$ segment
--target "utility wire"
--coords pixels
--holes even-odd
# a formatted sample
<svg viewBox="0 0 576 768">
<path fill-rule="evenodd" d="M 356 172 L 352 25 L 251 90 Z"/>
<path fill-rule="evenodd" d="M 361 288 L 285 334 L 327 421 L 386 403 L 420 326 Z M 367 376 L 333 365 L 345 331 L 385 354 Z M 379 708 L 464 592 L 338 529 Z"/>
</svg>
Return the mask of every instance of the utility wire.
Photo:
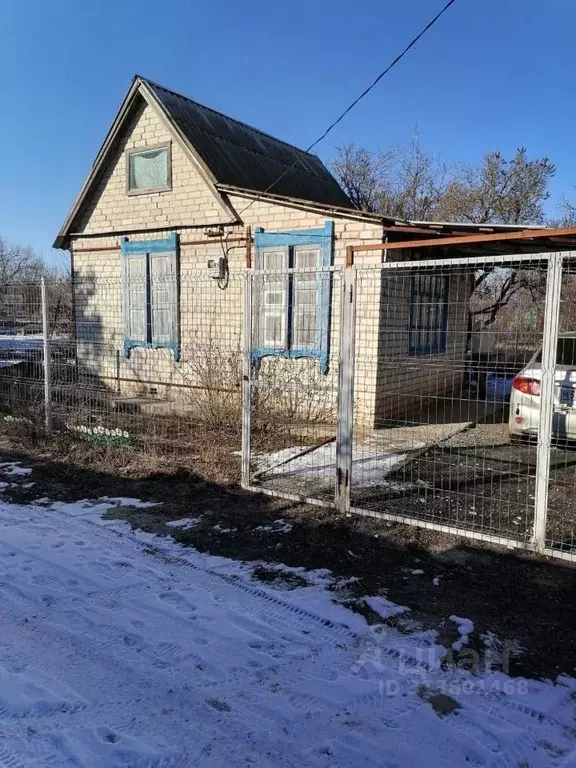
<svg viewBox="0 0 576 768">
<path fill-rule="evenodd" d="M 393 69 L 454 3 L 456 0 L 448 0 L 444 6 L 417 35 L 408 44 L 396 57 L 376 78 L 327 128 L 313 143 L 308 146 L 305 152 L 309 152 L 320 143 L 347 114 Z M 243 209 L 239 213 L 239 217 L 264 195 L 268 192 L 300 161 L 298 157 L 294 162 L 279 175 L 272 184 L 271 184 L 255 198 Z"/>
</svg>

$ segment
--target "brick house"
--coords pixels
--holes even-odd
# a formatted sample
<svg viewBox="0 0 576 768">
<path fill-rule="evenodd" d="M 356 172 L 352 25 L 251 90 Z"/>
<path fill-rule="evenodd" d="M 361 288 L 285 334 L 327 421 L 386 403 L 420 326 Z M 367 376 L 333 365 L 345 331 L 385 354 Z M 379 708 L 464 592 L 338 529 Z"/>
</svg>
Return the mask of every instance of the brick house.
<svg viewBox="0 0 576 768">
<path fill-rule="evenodd" d="M 369 266 L 394 258 L 393 240 L 409 239 L 415 226 L 357 210 L 319 158 L 199 104 L 136 75 L 98 153 L 89 174 L 53 245 L 70 251 L 75 287 L 76 337 L 79 361 L 101 384 L 125 396 L 174 401 L 191 393 L 218 389 L 226 401 L 239 389 L 244 327 L 251 329 L 251 355 L 260 374 L 276 375 L 278 400 L 296 399 L 291 408 L 309 418 L 334 419 L 336 401 L 341 283 L 347 244 L 390 242 L 390 249 L 359 260 L 358 308 L 356 327 L 357 417 L 374 426 L 391 417 L 390 408 L 420 399 L 430 388 L 452 390 L 463 374 L 451 362 L 464 357 L 467 336 L 469 275 L 463 272 L 447 279 L 428 271 L 422 274 L 398 273 L 391 281 Z M 244 324 L 244 286 L 248 269 L 251 276 L 252 318 Z M 274 270 L 293 270 L 301 273 L 274 274 Z M 448 225 L 434 225 L 435 236 Z M 297 381 L 295 395 L 286 382 Z M 405 251 L 401 258 L 414 258 L 415 254 Z"/>
</svg>

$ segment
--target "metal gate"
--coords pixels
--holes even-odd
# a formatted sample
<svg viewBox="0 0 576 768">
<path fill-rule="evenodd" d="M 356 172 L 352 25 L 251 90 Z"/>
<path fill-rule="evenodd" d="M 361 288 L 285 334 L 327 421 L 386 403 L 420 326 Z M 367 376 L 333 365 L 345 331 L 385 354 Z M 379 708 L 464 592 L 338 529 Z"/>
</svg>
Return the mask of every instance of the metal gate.
<svg viewBox="0 0 576 768">
<path fill-rule="evenodd" d="M 253 490 L 468 537 L 576 559 L 576 505 L 572 514 L 571 499 L 576 496 L 576 455 L 571 440 L 576 437 L 576 372 L 575 339 L 576 327 L 576 263 L 572 252 L 393 262 L 309 272 L 301 270 L 252 271 L 247 275 L 244 312 L 243 485 Z M 306 320 L 296 313 L 295 291 L 308 291 Z M 320 295 L 329 296 L 329 312 L 317 305 Z M 309 346 L 296 343 L 299 334 Z"/>
</svg>

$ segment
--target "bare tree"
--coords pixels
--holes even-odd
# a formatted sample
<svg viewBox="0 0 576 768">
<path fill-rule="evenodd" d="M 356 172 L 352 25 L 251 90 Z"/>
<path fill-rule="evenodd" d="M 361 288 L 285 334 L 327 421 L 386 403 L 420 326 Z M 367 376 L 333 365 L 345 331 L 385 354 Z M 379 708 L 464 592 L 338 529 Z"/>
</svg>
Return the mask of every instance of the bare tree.
<svg viewBox="0 0 576 768">
<path fill-rule="evenodd" d="M 448 166 L 437 157 L 424 151 L 417 132 L 407 147 L 390 149 L 373 152 L 350 143 L 339 147 L 332 167 L 343 188 L 355 204 L 361 209 L 403 219 L 424 220 L 433 217 L 445 193 L 445 186 L 449 177 Z"/>
<path fill-rule="evenodd" d="M 529 159 L 525 148 L 519 148 L 511 159 L 507 159 L 499 152 L 487 152 L 480 167 L 467 167 L 461 178 L 450 183 L 446 189 L 443 204 L 454 219 L 476 223 L 525 224 L 538 224 L 544 221 L 543 203 L 548 197 L 548 184 L 555 172 L 555 167 L 546 157 Z M 530 298 L 534 304 L 538 303 L 545 291 L 545 280 L 540 270 L 520 270 L 487 268 L 476 272 L 473 294 L 473 304 L 478 303 L 472 314 L 486 326 L 494 323 L 500 311 L 509 305 L 512 297 L 522 295 Z"/>
<path fill-rule="evenodd" d="M 519 148 L 511 159 L 506 159 L 502 153 L 495 151 L 487 153 L 479 166 L 463 166 L 458 177 L 447 183 L 439 208 L 452 220 L 461 222 L 503 224 L 539 224 L 545 221 L 543 203 L 549 197 L 548 185 L 556 169 L 547 157 L 528 159 L 526 148 Z"/>
<path fill-rule="evenodd" d="M 394 166 L 397 158 L 397 150 L 391 149 L 381 152 L 372 152 L 353 143 L 349 143 L 338 146 L 333 164 L 333 168 L 343 188 L 355 205 L 362 210 L 370 212 L 380 212 L 384 197 L 389 195 L 392 182 Z"/>
<path fill-rule="evenodd" d="M 545 157 L 530 159 L 525 148 L 519 148 L 510 159 L 498 151 L 489 151 L 478 165 L 448 165 L 438 157 L 425 152 L 417 133 L 408 147 L 401 150 L 395 149 L 372 153 L 363 148 L 347 145 L 338 149 L 333 168 L 343 187 L 359 207 L 380 214 L 409 220 L 466 222 L 484 224 L 537 224 L 545 222 L 544 203 L 548 197 L 548 185 L 555 172 L 555 166 Z M 531 296 L 543 289 L 543 281 L 527 272 L 486 268 L 475 273 L 473 312 L 485 325 L 493 323 L 499 311 L 520 291 Z M 576 208 L 565 202 L 564 214 L 576 216 Z"/>
<path fill-rule="evenodd" d="M 33 280 L 38 278 L 44 274 L 46 270 L 46 266 L 42 258 L 29 247 L 8 244 L 4 239 L 0 237 L 0 285 L 12 282 L 16 280 Z"/>
<path fill-rule="evenodd" d="M 526 148 L 520 148 L 509 160 L 499 151 L 488 152 L 479 165 L 449 165 L 423 148 L 419 137 L 416 133 L 409 145 L 401 149 L 394 148 L 376 152 L 351 144 L 339 146 L 333 165 L 335 173 L 344 189 L 356 205 L 365 210 L 393 217 L 415 220 L 449 220 L 457 222 L 485 223 L 532 224 L 543 223 L 545 219 L 543 205 L 548 196 L 548 185 L 556 169 L 547 157 L 529 159 Z"/>
<path fill-rule="evenodd" d="M 576 206 L 564 196 L 559 207 L 559 215 L 555 217 L 550 217 L 547 221 L 547 225 L 553 227 L 569 227 L 576 226 Z"/>
</svg>

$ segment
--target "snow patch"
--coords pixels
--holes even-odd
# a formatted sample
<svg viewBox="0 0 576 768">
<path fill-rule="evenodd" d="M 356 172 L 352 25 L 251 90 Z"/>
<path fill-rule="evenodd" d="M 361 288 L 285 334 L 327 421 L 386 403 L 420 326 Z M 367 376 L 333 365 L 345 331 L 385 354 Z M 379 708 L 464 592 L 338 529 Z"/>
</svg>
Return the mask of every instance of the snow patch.
<svg viewBox="0 0 576 768">
<path fill-rule="evenodd" d="M 161 505 L 159 502 L 146 502 L 135 498 L 127 497 L 114 497 L 102 496 L 97 500 L 103 502 L 109 502 L 116 506 L 129 507 L 143 509 Z"/>
<path fill-rule="evenodd" d="M 393 603 L 384 597 L 380 596 L 375 596 L 373 597 L 365 597 L 364 602 L 383 619 L 386 619 L 399 614 L 409 611 L 409 608 L 405 606 L 399 606 Z"/>
<path fill-rule="evenodd" d="M 32 473 L 32 468 L 22 467 L 20 462 L 0 462 L 0 474 L 12 476 L 26 476 Z"/>
<path fill-rule="evenodd" d="M 336 466 L 336 450 L 335 441 L 318 447 L 308 446 L 296 446 L 269 453 L 263 453 L 255 456 L 257 471 L 268 477 L 300 477 L 332 485 Z M 399 464 L 405 460 L 407 454 L 388 451 L 364 445 L 355 445 L 353 453 L 353 471 L 356 484 L 365 487 L 379 485 L 405 487 L 406 484 L 391 483 L 386 481 L 386 476 Z"/>
<path fill-rule="evenodd" d="M 284 533 L 288 533 L 292 531 L 293 527 L 293 523 L 288 523 L 281 519 L 279 519 L 268 525 L 259 525 L 254 528 L 255 531 L 263 532 Z"/>
<path fill-rule="evenodd" d="M 453 650 L 460 651 L 464 645 L 468 643 L 470 634 L 474 631 L 474 623 L 469 619 L 459 617 L 455 615 L 452 615 L 448 618 L 457 625 L 460 636 L 459 640 L 452 643 Z"/>
<path fill-rule="evenodd" d="M 189 517 L 165 522 L 166 527 L 180 529 L 185 531 L 190 529 L 196 526 L 198 522 L 199 518 L 191 518 Z"/>
</svg>

